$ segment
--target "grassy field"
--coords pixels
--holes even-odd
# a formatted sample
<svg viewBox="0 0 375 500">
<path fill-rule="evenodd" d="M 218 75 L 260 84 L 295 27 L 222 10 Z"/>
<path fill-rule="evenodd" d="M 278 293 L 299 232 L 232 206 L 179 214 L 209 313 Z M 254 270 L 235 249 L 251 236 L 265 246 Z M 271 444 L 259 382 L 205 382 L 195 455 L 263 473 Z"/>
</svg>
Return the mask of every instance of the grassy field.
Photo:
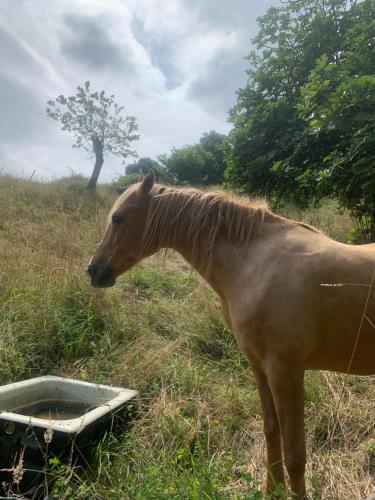
<svg viewBox="0 0 375 500">
<path fill-rule="evenodd" d="M 49 499 L 263 499 L 265 453 L 260 405 L 253 377 L 222 319 L 216 296 L 178 255 L 155 255 L 120 279 L 114 289 L 92 290 L 85 275 L 87 262 L 102 234 L 106 216 L 115 196 L 109 189 L 101 187 L 96 195 L 86 193 L 83 184 L 73 179 L 44 185 L 0 176 L 0 384 L 43 374 L 56 374 L 137 389 L 140 393 L 131 422 L 104 437 L 86 458 L 86 466 L 54 461 L 46 469 Z M 306 374 L 306 417 L 308 448 L 308 490 L 313 499 L 361 499 L 374 485 L 375 461 L 375 377 L 350 377 L 339 402 L 345 377 L 330 373 L 311 372 Z M 343 242 L 353 225 L 348 215 L 337 216 L 334 202 L 329 202 L 322 209 L 300 214 L 288 208 L 284 213 L 316 225 Z"/>
</svg>

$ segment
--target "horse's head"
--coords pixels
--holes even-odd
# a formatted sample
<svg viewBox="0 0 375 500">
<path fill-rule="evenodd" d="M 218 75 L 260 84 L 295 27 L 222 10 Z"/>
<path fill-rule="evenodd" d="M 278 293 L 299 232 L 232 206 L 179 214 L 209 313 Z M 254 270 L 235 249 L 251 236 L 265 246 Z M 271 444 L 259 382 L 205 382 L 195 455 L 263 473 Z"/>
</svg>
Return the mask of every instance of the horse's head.
<svg viewBox="0 0 375 500">
<path fill-rule="evenodd" d="M 151 191 L 154 184 L 154 173 L 150 172 L 140 184 L 128 190 L 115 202 L 110 213 L 107 229 L 104 238 L 97 248 L 89 263 L 87 271 L 91 279 L 91 284 L 96 287 L 108 287 L 113 286 L 117 277 L 132 267 L 145 256 L 142 246 L 143 234 L 150 202 Z"/>
</svg>

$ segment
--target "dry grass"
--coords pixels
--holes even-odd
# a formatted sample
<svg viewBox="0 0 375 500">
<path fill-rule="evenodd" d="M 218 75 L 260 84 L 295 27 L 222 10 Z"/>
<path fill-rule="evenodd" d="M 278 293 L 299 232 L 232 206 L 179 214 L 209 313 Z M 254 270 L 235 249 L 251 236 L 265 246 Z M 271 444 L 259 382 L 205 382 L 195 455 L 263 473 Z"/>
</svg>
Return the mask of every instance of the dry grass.
<svg viewBox="0 0 375 500">
<path fill-rule="evenodd" d="M 0 177 L 0 382 L 5 383 L 45 373 L 54 373 L 135 388 L 140 391 L 137 412 L 130 429 L 122 433 L 108 434 L 87 459 L 90 465 L 82 470 L 63 463 L 54 464 L 51 472 L 54 488 L 50 498 L 104 499 L 165 498 L 259 499 L 264 477 L 265 454 L 260 406 L 253 378 L 231 335 L 224 326 L 216 297 L 180 257 L 174 254 L 155 256 L 125 276 L 110 290 L 93 290 L 87 281 L 84 271 L 88 259 L 101 235 L 107 212 L 115 196 L 107 189 L 102 188 L 96 196 L 90 195 L 74 179 L 47 185 Z M 345 387 L 338 417 L 337 412 L 344 377 L 336 374 L 311 372 L 306 374 L 306 418 L 308 449 L 308 485 L 311 496 L 316 499 L 361 499 L 374 485 L 375 459 L 375 390 L 373 377 L 350 377 Z M 317 211 L 307 214 L 287 214 L 314 224 L 342 240 L 351 223 L 347 215 L 337 216 L 331 203 Z"/>
</svg>

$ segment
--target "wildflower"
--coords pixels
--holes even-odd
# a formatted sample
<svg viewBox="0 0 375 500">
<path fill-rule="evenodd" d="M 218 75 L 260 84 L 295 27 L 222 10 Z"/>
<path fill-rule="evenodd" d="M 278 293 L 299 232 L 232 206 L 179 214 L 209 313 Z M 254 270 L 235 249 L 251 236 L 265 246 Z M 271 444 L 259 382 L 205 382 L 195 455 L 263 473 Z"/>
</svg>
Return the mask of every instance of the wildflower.
<svg viewBox="0 0 375 500">
<path fill-rule="evenodd" d="M 46 444 L 47 444 L 51 443 L 53 436 L 53 432 L 52 428 L 47 428 L 47 429 L 44 434 L 44 440 Z"/>
</svg>

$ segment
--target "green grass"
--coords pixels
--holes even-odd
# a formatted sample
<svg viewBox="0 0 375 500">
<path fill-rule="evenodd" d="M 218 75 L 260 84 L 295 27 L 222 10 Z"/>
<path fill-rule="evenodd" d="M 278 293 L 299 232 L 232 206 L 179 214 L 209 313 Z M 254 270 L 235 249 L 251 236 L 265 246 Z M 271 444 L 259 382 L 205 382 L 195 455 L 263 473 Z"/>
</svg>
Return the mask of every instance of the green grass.
<svg viewBox="0 0 375 500">
<path fill-rule="evenodd" d="M 84 499 L 263 499 L 265 453 L 260 405 L 253 377 L 231 334 L 225 326 L 216 296 L 179 256 L 171 252 L 154 256 L 122 277 L 113 289 L 93 290 L 85 275 L 85 267 L 103 231 L 107 213 L 116 195 L 108 188 L 101 187 L 96 195 L 85 192 L 83 181 L 78 178 L 44 185 L 0 176 L 0 384 L 43 374 L 56 374 L 137 389 L 141 393 L 134 405 L 131 422 L 108 433 L 86 457 L 87 463 L 79 465 L 55 460 L 48 465 L 49 498 Z M 309 492 L 316 498 L 361 498 L 374 482 L 375 458 L 375 440 L 374 425 L 375 399 L 374 378 L 351 377 L 345 390 L 337 425 L 335 413 L 343 379 L 340 375 L 312 372 L 306 375 L 306 412 Z M 336 215 L 334 202 L 329 202 L 320 209 L 304 214 L 289 208 L 287 215 L 313 223 L 343 241 L 353 224 L 347 214 Z"/>
</svg>

